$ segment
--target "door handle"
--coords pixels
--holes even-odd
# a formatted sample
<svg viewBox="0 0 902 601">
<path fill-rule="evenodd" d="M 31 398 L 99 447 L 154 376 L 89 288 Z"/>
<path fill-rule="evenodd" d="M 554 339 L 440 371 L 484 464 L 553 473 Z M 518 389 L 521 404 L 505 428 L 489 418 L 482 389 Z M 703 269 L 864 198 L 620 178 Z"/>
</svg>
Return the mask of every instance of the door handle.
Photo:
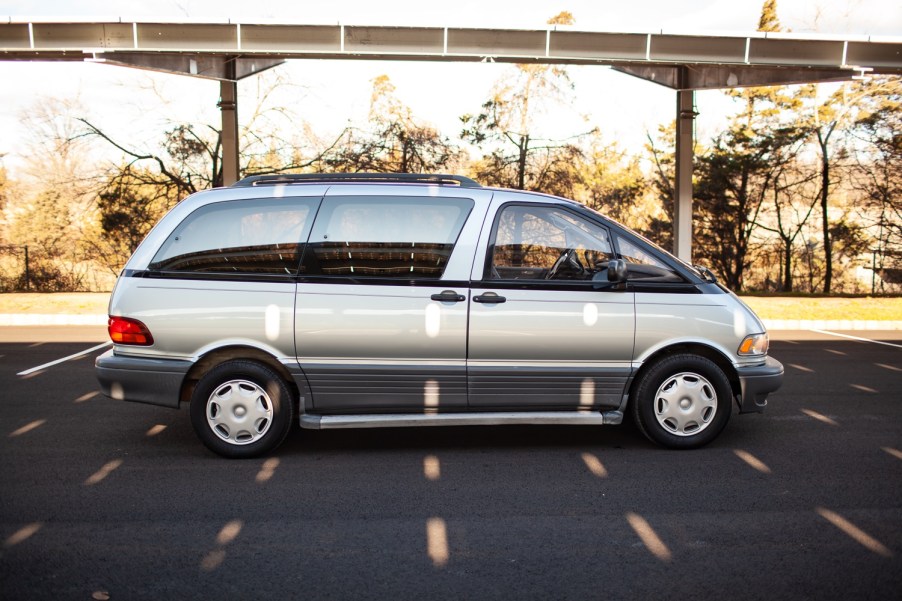
<svg viewBox="0 0 902 601">
<path fill-rule="evenodd" d="M 473 301 L 486 304 L 497 304 L 506 302 L 506 297 L 500 296 L 493 292 L 487 292 L 483 294 L 473 297 Z"/>
<path fill-rule="evenodd" d="M 466 300 L 466 297 L 455 292 L 451 290 L 445 290 L 443 292 L 431 295 L 431 300 L 435 301 L 444 302 L 461 302 Z"/>
</svg>

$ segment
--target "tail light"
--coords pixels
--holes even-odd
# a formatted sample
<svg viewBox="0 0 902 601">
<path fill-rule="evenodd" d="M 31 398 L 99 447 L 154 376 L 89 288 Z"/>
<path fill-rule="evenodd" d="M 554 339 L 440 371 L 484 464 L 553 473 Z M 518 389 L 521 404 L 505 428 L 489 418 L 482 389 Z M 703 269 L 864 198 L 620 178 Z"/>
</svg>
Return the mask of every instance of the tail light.
<svg viewBox="0 0 902 601">
<path fill-rule="evenodd" d="M 111 339 L 114 343 L 141 346 L 148 346 L 153 345 L 154 341 L 149 329 L 141 322 L 137 320 L 118 316 L 110 316 L 108 323 L 108 331 Z"/>
</svg>

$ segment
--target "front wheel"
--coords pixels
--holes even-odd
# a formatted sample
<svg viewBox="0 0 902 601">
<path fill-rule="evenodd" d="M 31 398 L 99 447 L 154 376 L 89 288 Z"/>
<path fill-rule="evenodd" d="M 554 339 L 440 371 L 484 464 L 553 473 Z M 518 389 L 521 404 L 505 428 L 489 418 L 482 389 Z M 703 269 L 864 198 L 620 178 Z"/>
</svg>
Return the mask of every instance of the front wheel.
<svg viewBox="0 0 902 601">
<path fill-rule="evenodd" d="M 697 355 L 683 354 L 668 357 L 654 364 L 642 376 L 631 396 L 631 410 L 635 421 L 644 435 L 652 441 L 666 447 L 684 449 L 700 447 L 712 441 L 722 431 L 730 417 L 732 406 L 731 386 L 724 372 L 711 360 Z"/>
<path fill-rule="evenodd" d="M 192 396 L 189 411 L 193 428 L 204 445 L 221 456 L 232 458 L 247 458 L 259 456 L 276 448 L 287 437 L 293 418 L 294 400 L 291 391 L 280 376 L 264 365 L 248 361 L 235 360 L 222 363 L 203 376 L 197 385 Z"/>
</svg>

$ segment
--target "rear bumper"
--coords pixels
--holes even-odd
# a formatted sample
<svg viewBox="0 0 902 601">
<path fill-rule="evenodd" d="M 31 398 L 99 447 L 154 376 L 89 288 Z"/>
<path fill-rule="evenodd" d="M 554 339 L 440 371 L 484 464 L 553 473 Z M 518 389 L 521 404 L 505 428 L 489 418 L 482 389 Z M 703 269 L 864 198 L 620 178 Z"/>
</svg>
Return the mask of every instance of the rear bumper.
<svg viewBox="0 0 902 601">
<path fill-rule="evenodd" d="M 766 407 L 768 394 L 778 389 L 782 384 L 784 369 L 781 363 L 771 357 L 767 357 L 764 365 L 738 368 L 737 372 L 740 383 L 741 391 L 739 399 L 740 413 L 762 412 Z"/>
<path fill-rule="evenodd" d="M 105 395 L 114 399 L 178 408 L 181 386 L 186 374 L 192 365 L 191 361 L 142 358 L 115 355 L 112 349 L 97 358 L 95 362 L 95 372 L 102 391 Z"/>
</svg>

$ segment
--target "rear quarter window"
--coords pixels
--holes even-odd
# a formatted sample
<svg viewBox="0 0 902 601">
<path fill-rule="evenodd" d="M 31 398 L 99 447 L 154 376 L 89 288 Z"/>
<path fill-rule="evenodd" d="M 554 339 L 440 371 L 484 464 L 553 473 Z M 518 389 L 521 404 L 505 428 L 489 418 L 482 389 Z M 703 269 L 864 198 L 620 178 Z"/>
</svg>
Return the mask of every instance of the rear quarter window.
<svg viewBox="0 0 902 601">
<path fill-rule="evenodd" d="M 291 275 L 297 274 L 301 255 L 319 201 L 315 199 L 246 200 L 217 203 L 201 207 L 192 213 L 174 230 L 161 247 L 148 267 L 152 270 L 168 272 Z"/>
</svg>

